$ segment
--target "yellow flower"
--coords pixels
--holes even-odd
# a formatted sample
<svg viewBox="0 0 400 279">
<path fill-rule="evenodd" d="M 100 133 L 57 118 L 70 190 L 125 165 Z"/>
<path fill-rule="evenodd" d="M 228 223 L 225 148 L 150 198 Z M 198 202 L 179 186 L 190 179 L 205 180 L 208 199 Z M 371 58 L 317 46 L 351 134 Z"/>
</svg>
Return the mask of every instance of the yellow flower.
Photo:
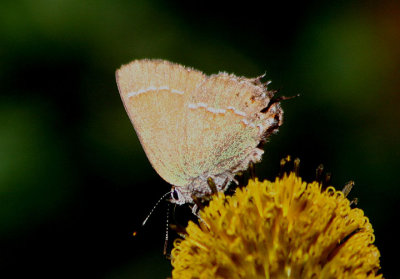
<svg viewBox="0 0 400 279">
<path fill-rule="evenodd" d="M 274 181 L 276 182 L 250 180 L 248 186 L 237 190 L 233 196 L 226 196 L 222 193 L 218 193 L 204 210 L 200 211 L 201 220 L 198 225 L 192 222 L 187 225 L 185 239 L 176 239 L 172 253 L 173 278 L 354 278 L 383 278 L 378 274 L 380 253 L 373 244 L 374 236 L 372 227 L 362 210 L 357 208 L 351 209 L 349 201 L 341 191 L 336 191 L 332 186 L 322 191 L 320 183 L 314 182 L 308 184 L 292 173 Z"/>
</svg>

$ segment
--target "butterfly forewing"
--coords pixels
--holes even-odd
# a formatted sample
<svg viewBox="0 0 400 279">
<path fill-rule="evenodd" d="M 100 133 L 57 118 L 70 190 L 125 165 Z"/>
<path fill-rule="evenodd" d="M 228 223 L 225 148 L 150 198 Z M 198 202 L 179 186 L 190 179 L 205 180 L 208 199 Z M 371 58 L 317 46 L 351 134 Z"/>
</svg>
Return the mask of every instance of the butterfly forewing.
<svg viewBox="0 0 400 279">
<path fill-rule="evenodd" d="M 183 186 L 190 183 L 190 177 L 186 176 L 182 146 L 185 136 L 185 105 L 190 95 L 205 78 L 201 72 L 164 61 L 156 60 L 138 60 L 122 67 L 116 73 L 119 90 L 126 110 L 147 155 L 151 163 L 160 176 L 172 185 Z"/>
</svg>

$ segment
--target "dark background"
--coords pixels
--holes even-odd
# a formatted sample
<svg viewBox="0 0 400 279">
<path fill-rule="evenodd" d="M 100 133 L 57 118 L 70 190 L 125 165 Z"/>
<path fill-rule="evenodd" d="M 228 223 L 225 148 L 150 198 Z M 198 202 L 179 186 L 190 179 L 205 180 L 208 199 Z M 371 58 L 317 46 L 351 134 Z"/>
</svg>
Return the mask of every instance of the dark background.
<svg viewBox="0 0 400 279">
<path fill-rule="evenodd" d="M 28 0 L 20 1 L 2 0 L 0 6 L 0 272 L 9 278 L 24 274 L 55 278 L 83 276 L 91 278 L 164 278 L 170 275 L 170 263 L 161 255 L 164 241 L 166 204 L 162 204 L 136 238 L 130 234 L 138 227 L 158 198 L 171 188 L 150 166 L 121 103 L 113 74 L 120 65 L 139 58 L 162 58 L 197 68 L 209 74 L 225 71 L 250 77 L 266 73 L 272 87 L 287 96 L 302 94 L 299 98 L 284 102 L 285 123 L 267 145 L 263 163 L 257 166 L 257 174 L 262 178 L 274 179 L 279 170 L 279 160 L 288 154 L 301 159 L 301 175 L 308 181 L 313 180 L 316 168 L 321 162 L 333 175 L 332 184 L 339 188 L 352 178 L 357 183 L 349 198 L 359 197 L 359 205 L 370 219 L 376 234 L 376 244 L 382 253 L 381 264 L 386 278 L 398 277 L 398 250 L 399 191 L 400 49 L 400 5 L 398 1 L 303 1 L 243 2 L 185 1 L 136 1 Z"/>
</svg>

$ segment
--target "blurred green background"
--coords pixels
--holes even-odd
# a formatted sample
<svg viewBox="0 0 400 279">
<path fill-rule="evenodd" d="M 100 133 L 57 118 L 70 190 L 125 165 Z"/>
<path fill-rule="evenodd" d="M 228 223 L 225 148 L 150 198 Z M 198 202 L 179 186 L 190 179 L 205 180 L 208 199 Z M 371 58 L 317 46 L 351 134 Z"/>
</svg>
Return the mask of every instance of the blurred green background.
<svg viewBox="0 0 400 279">
<path fill-rule="evenodd" d="M 279 170 L 279 160 L 288 154 L 301 158 L 301 176 L 311 181 L 320 162 L 332 173 L 332 183 L 340 189 L 348 180 L 355 180 L 356 184 L 349 198 L 359 197 L 359 205 L 370 219 L 376 232 L 376 243 L 382 254 L 381 263 L 386 278 L 397 277 L 399 242 L 395 222 L 400 218 L 399 162 L 400 78 L 400 5 L 398 1 L 302 1 L 295 3 L 272 1 L 246 1 L 242 3 L 211 1 L 169 1 L 147 0 L 136 1 L 36 0 L 1 0 L 0 7 L 0 273 L 13 278 L 24 273 L 55 278 L 86 276 L 90 278 L 164 278 L 170 275 L 171 266 L 162 254 L 164 235 L 166 205 L 162 204 L 136 238 L 130 234 L 138 227 L 157 199 L 170 188 L 150 166 L 121 103 L 113 74 L 120 65 L 139 58 L 162 58 L 197 68 L 209 74 L 225 71 L 250 77 L 265 73 L 273 81 L 270 87 L 287 96 L 301 94 L 299 98 L 284 102 L 285 123 L 267 145 L 263 163 L 257 165 L 257 174 L 262 178 L 274 179 Z"/>
</svg>

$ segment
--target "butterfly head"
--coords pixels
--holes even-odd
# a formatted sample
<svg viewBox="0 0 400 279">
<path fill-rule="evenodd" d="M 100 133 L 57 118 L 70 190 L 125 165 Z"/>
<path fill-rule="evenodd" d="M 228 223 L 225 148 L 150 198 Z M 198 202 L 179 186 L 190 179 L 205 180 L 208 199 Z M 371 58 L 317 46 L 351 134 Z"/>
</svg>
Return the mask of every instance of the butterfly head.
<svg viewBox="0 0 400 279">
<path fill-rule="evenodd" d="M 185 187 L 176 186 L 172 186 L 171 191 L 170 190 L 171 195 L 170 202 L 173 203 L 180 205 L 187 203 L 193 203 L 193 198 L 192 200 L 191 192 L 186 189 L 185 188 Z"/>
</svg>

